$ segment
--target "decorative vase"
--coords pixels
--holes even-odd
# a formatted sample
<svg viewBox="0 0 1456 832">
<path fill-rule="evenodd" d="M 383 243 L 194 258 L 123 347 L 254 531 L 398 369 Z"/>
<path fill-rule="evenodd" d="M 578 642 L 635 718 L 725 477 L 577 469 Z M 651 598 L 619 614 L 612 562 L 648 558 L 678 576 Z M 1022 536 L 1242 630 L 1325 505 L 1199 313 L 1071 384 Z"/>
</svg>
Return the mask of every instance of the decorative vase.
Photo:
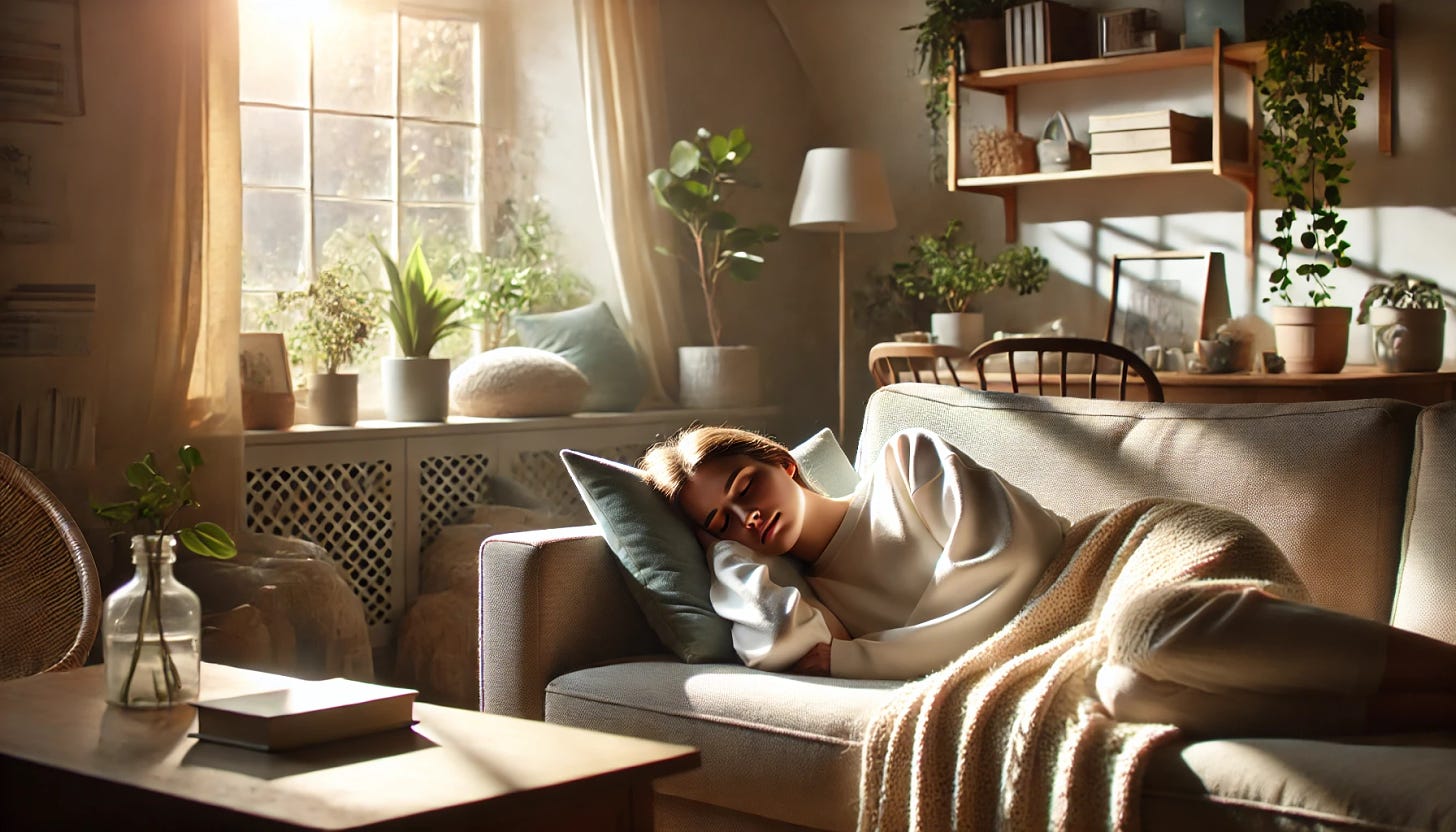
<svg viewBox="0 0 1456 832">
<path fill-rule="evenodd" d="M 310 376 L 308 404 L 311 419 L 314 424 L 329 426 L 353 426 L 358 420 L 358 375 L 351 373 L 317 373 Z"/>
<path fill-rule="evenodd" d="M 959 29 L 965 57 L 965 71 L 974 72 L 1006 66 L 1005 27 L 1001 18 L 979 18 L 960 21 L 957 25 Z"/>
<path fill-rule="evenodd" d="M 449 392 L 450 360 L 446 358 L 408 357 L 385 357 L 382 362 L 382 382 L 385 416 L 389 421 L 412 422 L 443 422 L 447 420 L 449 409 Z"/>
<path fill-rule="evenodd" d="M 1323 307 L 1291 306 L 1271 309 L 1274 327 L 1277 353 L 1285 360 L 1286 371 L 1290 373 L 1338 373 L 1343 369 L 1347 357 L 1349 330 L 1352 308 L 1339 306 Z"/>
<path fill-rule="evenodd" d="M 758 349 L 752 346 L 721 346 L 717 347 L 679 347 L 679 398 L 682 408 L 697 408 L 745 407 L 759 404 L 761 396 L 760 367 Z"/>
<path fill-rule="evenodd" d="M 931 329 L 936 343 L 950 345 L 969 352 L 981 344 L 985 339 L 984 317 L 982 313 L 932 313 L 931 318 Z"/>
<path fill-rule="evenodd" d="M 133 535 L 131 554 L 136 571 L 133 577 L 106 598 L 101 623 L 105 669 L 105 693 L 108 703 L 134 708 L 163 708 L 197 700 L 200 686 L 201 605 L 197 595 L 174 578 L 175 540 L 171 535 Z"/>
<path fill-rule="evenodd" d="M 1417 372 L 1439 370 L 1444 358 L 1444 309 L 1408 309 L 1384 307 L 1371 307 L 1369 317 L 1372 352 L 1380 368 L 1386 372 Z"/>
</svg>

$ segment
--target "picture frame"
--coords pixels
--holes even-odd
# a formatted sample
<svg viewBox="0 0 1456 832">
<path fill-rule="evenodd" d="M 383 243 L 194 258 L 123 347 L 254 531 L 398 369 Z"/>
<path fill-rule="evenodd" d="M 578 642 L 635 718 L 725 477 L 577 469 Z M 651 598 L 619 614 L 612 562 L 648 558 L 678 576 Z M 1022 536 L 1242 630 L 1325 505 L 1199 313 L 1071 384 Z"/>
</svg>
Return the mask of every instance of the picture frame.
<svg viewBox="0 0 1456 832">
<path fill-rule="evenodd" d="M 1210 338 L 1216 329 L 1231 317 L 1223 254 L 1216 251 L 1155 251 L 1135 254 L 1113 255 L 1106 340 L 1125 346 L 1141 356 L 1178 350 L 1184 355 L 1191 355 L 1198 340 Z M 1146 261 L 1151 264 L 1141 269 L 1129 269 L 1127 264 Z"/>
<path fill-rule="evenodd" d="M 293 388 L 286 344 L 282 333 L 266 332 L 246 332 L 239 335 L 239 360 L 240 382 L 244 394 L 291 394 Z"/>
</svg>

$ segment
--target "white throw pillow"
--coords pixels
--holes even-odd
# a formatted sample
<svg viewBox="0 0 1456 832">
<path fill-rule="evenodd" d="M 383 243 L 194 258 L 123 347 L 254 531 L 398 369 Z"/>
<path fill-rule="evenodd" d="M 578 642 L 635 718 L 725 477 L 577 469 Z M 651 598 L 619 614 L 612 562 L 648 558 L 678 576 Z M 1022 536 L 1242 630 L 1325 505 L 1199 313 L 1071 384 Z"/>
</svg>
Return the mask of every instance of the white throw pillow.
<svg viewBox="0 0 1456 832">
<path fill-rule="evenodd" d="M 590 387 L 586 376 L 569 361 L 549 351 L 523 347 L 501 347 L 473 356 L 453 371 L 450 377 L 450 396 L 453 409 L 462 415 L 480 417 L 515 417 L 565 415 L 579 411 Z"/>
</svg>

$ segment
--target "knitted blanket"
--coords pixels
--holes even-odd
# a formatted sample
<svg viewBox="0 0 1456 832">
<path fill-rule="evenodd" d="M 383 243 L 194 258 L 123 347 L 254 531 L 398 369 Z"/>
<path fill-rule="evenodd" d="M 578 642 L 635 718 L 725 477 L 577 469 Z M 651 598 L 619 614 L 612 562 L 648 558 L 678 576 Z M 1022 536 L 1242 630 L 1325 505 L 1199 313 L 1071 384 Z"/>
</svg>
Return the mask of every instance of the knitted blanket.
<svg viewBox="0 0 1456 832">
<path fill-rule="evenodd" d="M 860 830 L 1136 830 L 1140 777 L 1149 752 L 1178 733 L 1174 726 L 1116 722 L 1097 699 L 1092 678 L 1105 661 L 1131 662 L 1149 648 L 1169 590 L 1216 593 L 1250 586 L 1295 601 L 1306 597 L 1301 582 L 1271 540 L 1244 518 L 1213 506 L 1149 498 L 1075 523 L 1029 604 L 1006 627 L 943 670 L 909 685 L 871 721 L 864 740 L 859 823 Z"/>
</svg>

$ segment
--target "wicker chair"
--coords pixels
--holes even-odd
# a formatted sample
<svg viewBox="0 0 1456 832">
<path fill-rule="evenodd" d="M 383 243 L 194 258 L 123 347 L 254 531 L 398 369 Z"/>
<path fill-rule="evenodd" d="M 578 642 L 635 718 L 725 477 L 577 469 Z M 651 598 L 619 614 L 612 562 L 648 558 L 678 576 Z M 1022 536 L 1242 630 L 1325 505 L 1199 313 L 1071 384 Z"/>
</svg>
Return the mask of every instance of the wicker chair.
<svg viewBox="0 0 1456 832">
<path fill-rule="evenodd" d="M 1088 382 L 1088 398 L 1098 398 L 1098 377 L 1104 357 L 1121 365 L 1118 375 L 1118 399 L 1128 400 L 1128 378 L 1131 371 L 1143 381 L 1147 401 L 1164 402 L 1164 391 L 1155 371 L 1141 358 L 1122 345 L 1096 339 L 1069 337 L 1016 337 L 987 341 L 968 354 L 966 364 L 974 366 L 981 390 L 988 388 L 985 370 L 986 359 L 994 355 L 1006 355 L 1013 393 L 1023 392 L 1015 361 L 1015 353 L 1032 353 L 1036 355 L 1035 395 L 1068 395 L 1067 363 L 1069 355 L 1088 355 L 1092 357 Z M 1044 370 L 1044 357 L 1048 352 L 1059 356 L 1056 393 L 1048 393 Z M 1027 387 L 1032 386 L 1028 378 Z"/>
<path fill-rule="evenodd" d="M 83 536 L 69 513 L 37 477 L 8 457 L 0 453 L 0 681 L 83 665 L 94 641 L 100 617 L 101 597 L 96 566 Z"/>
</svg>

